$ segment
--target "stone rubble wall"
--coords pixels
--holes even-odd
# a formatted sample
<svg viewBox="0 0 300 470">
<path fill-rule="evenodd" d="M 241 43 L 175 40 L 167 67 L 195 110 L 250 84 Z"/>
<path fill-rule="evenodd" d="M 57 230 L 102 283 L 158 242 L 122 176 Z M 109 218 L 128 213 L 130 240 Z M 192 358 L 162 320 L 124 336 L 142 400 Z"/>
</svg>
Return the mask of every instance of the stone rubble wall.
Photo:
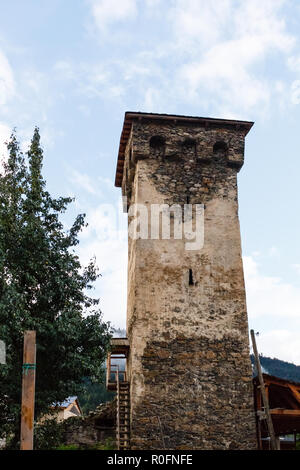
<svg viewBox="0 0 300 470">
<path fill-rule="evenodd" d="M 69 418 L 62 423 L 64 428 L 64 444 L 75 444 L 84 447 L 89 447 L 105 441 L 107 438 L 111 438 L 115 439 L 116 433 L 116 402 L 114 401 L 105 403 L 98 406 L 95 411 L 90 412 L 88 416 L 83 418 L 81 417 Z"/>
</svg>

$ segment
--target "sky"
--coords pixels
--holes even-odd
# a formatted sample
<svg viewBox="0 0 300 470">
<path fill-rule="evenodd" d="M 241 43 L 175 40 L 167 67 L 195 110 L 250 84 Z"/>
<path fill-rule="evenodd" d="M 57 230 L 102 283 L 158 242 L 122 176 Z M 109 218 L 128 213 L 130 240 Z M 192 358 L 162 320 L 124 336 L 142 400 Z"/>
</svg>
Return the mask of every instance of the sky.
<svg viewBox="0 0 300 470">
<path fill-rule="evenodd" d="M 44 153 L 44 175 L 52 195 L 74 196 L 75 200 L 64 221 L 69 225 L 77 213 L 85 213 L 88 226 L 82 233 L 78 250 L 83 263 L 95 256 L 102 276 L 97 282 L 94 295 L 99 296 L 104 318 L 116 327 L 124 327 L 126 322 L 127 234 L 126 215 L 121 212 L 120 189 L 113 187 L 120 134 L 125 110 L 252 120 L 256 122 L 246 139 L 245 164 L 239 174 L 239 208 L 249 321 L 249 326 L 259 333 L 258 346 L 262 354 L 300 364 L 300 248 L 299 185 L 300 163 L 299 146 L 300 110 L 300 0 L 138 0 L 0 0 L 0 154 L 5 155 L 5 141 L 15 127 L 22 147 L 26 151 L 35 126 L 40 128 Z"/>
</svg>

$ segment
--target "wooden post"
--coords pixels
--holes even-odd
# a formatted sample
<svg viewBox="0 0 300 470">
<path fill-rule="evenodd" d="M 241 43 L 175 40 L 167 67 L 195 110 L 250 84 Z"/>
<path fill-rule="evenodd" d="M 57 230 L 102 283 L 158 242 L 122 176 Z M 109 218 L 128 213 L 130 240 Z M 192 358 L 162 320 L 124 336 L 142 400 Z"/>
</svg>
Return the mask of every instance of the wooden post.
<svg viewBox="0 0 300 470">
<path fill-rule="evenodd" d="M 116 372 L 117 388 L 117 418 L 116 427 L 117 433 L 116 431 L 117 443 L 117 449 L 120 450 L 120 392 L 119 373 L 119 367 L 117 364 L 116 368 L 117 374 Z"/>
<path fill-rule="evenodd" d="M 36 331 L 25 331 L 24 336 L 24 350 L 23 355 L 22 378 L 22 396 L 21 419 L 21 429 L 20 450 L 33 450 L 33 440 L 34 418 L 35 387 L 36 352 Z"/>
<path fill-rule="evenodd" d="M 106 386 L 108 389 L 109 382 L 110 384 L 111 376 L 110 378 L 111 372 L 111 353 L 110 350 L 107 354 L 106 365 Z"/>
<path fill-rule="evenodd" d="M 258 387 L 256 387 L 256 394 L 255 398 L 256 400 L 257 414 L 256 418 L 257 428 L 257 437 L 259 450 L 262 450 L 261 428 L 261 417 L 259 413 L 263 412 L 262 411 L 261 400 L 261 394 Z"/>
<path fill-rule="evenodd" d="M 266 418 L 270 438 L 271 450 L 279 450 L 278 447 L 275 436 L 273 424 L 269 408 L 269 404 L 266 392 L 260 363 L 255 337 L 254 330 L 251 330 L 251 336 L 256 365 L 260 387 Z"/>
</svg>

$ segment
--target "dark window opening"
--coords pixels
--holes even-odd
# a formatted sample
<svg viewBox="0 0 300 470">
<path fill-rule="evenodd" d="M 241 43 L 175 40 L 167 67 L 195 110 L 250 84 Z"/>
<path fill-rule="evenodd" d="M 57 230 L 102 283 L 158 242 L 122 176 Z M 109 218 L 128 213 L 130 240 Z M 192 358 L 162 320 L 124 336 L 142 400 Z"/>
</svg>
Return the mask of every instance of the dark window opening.
<svg viewBox="0 0 300 470">
<path fill-rule="evenodd" d="M 228 148 L 227 144 L 223 141 L 219 141 L 217 142 L 216 142 L 213 148 L 213 151 L 214 155 L 222 156 L 226 156 L 227 154 Z"/>
<path fill-rule="evenodd" d="M 186 204 L 190 204 L 190 197 L 188 194 L 186 197 Z"/>
<path fill-rule="evenodd" d="M 183 142 L 183 144 L 182 144 L 185 149 L 189 150 L 194 149 L 196 144 L 195 140 L 190 138 L 186 138 Z"/>
<path fill-rule="evenodd" d="M 193 286 L 195 285 L 194 282 L 192 269 L 189 269 L 189 286 Z"/>
<path fill-rule="evenodd" d="M 158 135 L 156 136 L 151 137 L 149 144 L 150 144 L 150 151 L 151 155 L 157 158 L 164 158 L 165 154 L 165 149 L 166 143 L 164 137 Z"/>
<path fill-rule="evenodd" d="M 150 147 L 153 149 L 160 150 L 164 148 L 165 146 L 165 139 L 161 136 L 152 136 L 150 140 Z"/>
<path fill-rule="evenodd" d="M 196 142 L 195 140 L 190 138 L 187 138 L 183 141 L 182 145 L 182 149 L 184 154 L 193 155 L 195 155 L 196 151 Z"/>
</svg>

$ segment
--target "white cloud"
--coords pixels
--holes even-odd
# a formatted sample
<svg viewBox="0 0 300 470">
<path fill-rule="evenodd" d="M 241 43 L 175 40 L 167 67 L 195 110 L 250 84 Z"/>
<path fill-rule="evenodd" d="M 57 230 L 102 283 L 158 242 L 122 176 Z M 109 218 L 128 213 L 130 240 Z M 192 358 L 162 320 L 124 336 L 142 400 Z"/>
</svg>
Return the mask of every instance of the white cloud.
<svg viewBox="0 0 300 470">
<path fill-rule="evenodd" d="M 127 286 L 127 244 L 125 240 L 97 240 L 97 238 L 91 238 L 89 241 L 81 240 L 78 252 L 81 261 L 85 266 L 91 258 L 95 256 L 97 265 L 102 276 L 96 282 L 95 287 L 95 291 L 89 294 L 100 298 L 100 305 L 105 321 L 109 321 L 115 326 L 123 328 L 126 324 Z"/>
<path fill-rule="evenodd" d="M 258 55 L 264 54 L 265 48 L 270 47 L 281 50 L 289 51 L 294 42 L 294 38 L 286 31 L 286 26 L 281 11 L 282 7 L 287 4 L 287 0 L 247 0 L 218 0 L 218 2 L 208 2 L 204 0 L 177 0 L 174 7 L 169 10 L 169 18 L 173 28 L 174 34 L 177 38 L 177 46 L 185 47 L 186 46 L 195 48 L 204 50 L 208 47 L 212 48 L 225 41 L 246 38 L 250 41 L 248 45 L 251 53 L 251 42 L 260 42 L 261 48 Z M 254 52 L 257 53 L 257 47 Z"/>
<path fill-rule="evenodd" d="M 78 193 L 78 189 L 80 189 L 87 193 L 98 197 L 93 199 L 94 203 L 99 203 L 99 198 L 102 202 L 102 206 L 107 206 L 105 200 L 111 201 L 110 197 L 110 193 L 115 194 L 115 189 L 114 182 L 110 178 L 98 176 L 96 177 L 91 176 L 85 173 L 83 173 L 67 165 L 68 179 L 73 184 L 72 191 Z M 118 207 L 110 202 L 109 204 L 113 209 L 114 211 L 118 211 Z M 90 211 L 96 211 L 99 209 L 96 207 L 93 209 L 89 208 Z M 92 219 L 94 217 L 91 215 Z"/>
<path fill-rule="evenodd" d="M 293 71 L 300 72 L 300 56 L 292 56 L 288 58 L 287 63 L 289 68 Z"/>
<path fill-rule="evenodd" d="M 73 65 L 69 62 L 65 60 L 60 60 L 54 64 L 54 70 L 57 74 L 58 73 L 66 79 L 72 79 L 76 78 L 74 71 Z"/>
<path fill-rule="evenodd" d="M 300 264 L 296 264 L 292 265 L 299 275 L 300 273 Z"/>
<path fill-rule="evenodd" d="M 69 179 L 73 185 L 77 186 L 76 187 L 75 191 L 78 191 L 78 187 L 86 191 L 91 194 L 95 195 L 99 193 L 99 189 L 92 180 L 90 176 L 86 174 L 81 173 L 75 169 L 71 169 L 73 170 L 70 170 Z"/>
<path fill-rule="evenodd" d="M 275 246 L 271 246 L 268 252 L 269 256 L 272 257 L 278 257 L 279 255 L 279 251 L 277 247 Z"/>
<path fill-rule="evenodd" d="M 115 207 L 105 207 L 104 203 L 103 205 L 88 211 L 86 219 L 89 225 L 85 233 L 83 232 L 78 250 L 79 256 L 83 264 L 87 264 L 90 259 L 95 255 L 101 276 L 97 282 L 95 294 L 100 297 L 100 307 L 103 312 L 105 321 L 110 321 L 115 326 L 120 327 L 124 327 L 126 323 L 127 267 L 127 240 L 126 215 L 119 224 L 116 218 L 120 217 L 120 209 Z"/>
<path fill-rule="evenodd" d="M 177 0 L 173 8 L 170 9 L 168 17 L 173 27 L 174 35 L 176 36 L 178 45 L 190 47 L 191 43 L 201 43 L 202 47 L 216 43 L 222 36 L 225 30 L 228 19 L 232 14 L 232 0 L 218 0 L 218 2 L 209 2 L 206 0 Z"/>
<path fill-rule="evenodd" d="M 9 126 L 5 124 L 0 122 L 0 173 L 1 171 L 2 161 L 7 159 L 8 154 L 7 147 L 5 143 L 6 142 L 8 141 L 11 134 L 12 130 Z"/>
<path fill-rule="evenodd" d="M 103 312 L 105 321 L 110 321 L 114 326 L 124 327 L 126 323 L 126 307 L 127 257 L 127 216 L 122 211 L 122 201 L 121 197 L 114 204 L 110 195 L 115 194 L 115 188 L 112 179 L 98 176 L 94 178 L 73 169 L 69 173 L 69 180 L 83 190 L 83 197 L 79 198 L 77 188 L 77 202 L 80 210 L 84 210 L 88 226 L 83 228 L 80 234 L 80 242 L 76 249 L 82 264 L 87 265 L 90 259 L 95 257 L 101 276 L 95 284 L 95 290 L 92 295 L 100 298 L 100 307 Z M 84 201 L 86 193 L 92 195 L 88 202 Z"/>
<path fill-rule="evenodd" d="M 230 109 L 234 111 L 248 111 L 259 103 L 262 105 L 267 105 L 270 97 L 270 87 L 266 81 L 257 79 L 248 69 L 251 60 L 246 39 L 243 39 L 220 44 L 209 50 L 199 62 L 192 62 L 185 65 L 181 68 L 181 80 L 185 85 L 188 94 L 192 100 L 199 100 L 202 95 L 206 95 L 210 103 L 215 107 L 226 112 Z M 245 52 L 248 51 L 247 62 Z"/>
<path fill-rule="evenodd" d="M 97 27 L 101 32 L 106 32 L 109 25 L 113 23 L 127 20 L 129 18 L 134 18 L 137 12 L 136 1 L 137 0 L 91 0 L 92 9 L 92 13 Z"/>
<path fill-rule="evenodd" d="M 159 90 L 156 89 L 152 87 L 150 87 L 145 90 L 144 103 L 143 105 L 145 110 L 149 112 L 164 112 L 161 110 L 161 106 L 163 106 L 160 93 Z"/>
<path fill-rule="evenodd" d="M 268 276 L 261 273 L 259 264 L 252 256 L 244 256 L 243 258 L 247 298 L 247 307 L 250 325 L 259 330 L 258 345 L 259 352 L 270 357 L 276 357 L 282 360 L 293 362 L 300 365 L 300 288 L 296 285 L 285 282 L 279 277 Z M 299 264 L 294 267 L 299 270 Z"/>
<path fill-rule="evenodd" d="M 158 7 L 161 6 L 163 0 L 144 0 L 146 3 L 146 5 L 150 10 Z"/>
<path fill-rule="evenodd" d="M 265 275 L 260 272 L 258 262 L 254 260 L 252 256 L 243 256 L 247 298 L 247 302 L 249 318 L 253 319 L 265 317 L 269 318 L 281 318 L 284 320 L 291 319 L 300 320 L 300 288 L 295 285 L 285 282 L 279 277 L 274 277 Z"/>
<path fill-rule="evenodd" d="M 288 4 L 287 0 L 249 0 L 245 2 L 242 0 L 234 16 L 234 20 L 237 34 L 242 37 L 246 37 L 260 40 L 262 51 L 262 55 L 267 48 L 271 48 L 289 52 L 296 39 L 289 34 L 286 28 L 286 24 L 282 12 L 282 7 Z M 233 0 L 232 4 L 233 8 L 235 3 Z"/>
<path fill-rule="evenodd" d="M 5 55 L 0 51 L 0 105 L 5 105 L 10 98 L 14 95 L 15 91 L 15 83 L 12 69 Z"/>
<path fill-rule="evenodd" d="M 91 4 L 95 21 L 101 31 L 109 32 L 107 26 L 123 20 L 140 18 L 144 21 L 149 12 L 161 8 L 161 18 L 155 17 L 154 26 L 160 23 L 164 27 L 159 34 L 154 34 L 149 49 L 141 49 L 139 43 L 145 47 L 145 41 L 136 36 L 133 53 L 126 56 L 126 62 L 119 59 L 111 59 L 103 65 L 98 81 L 96 72 L 91 70 L 85 75 L 85 80 L 81 82 L 81 89 L 86 95 L 113 98 L 126 96 L 126 92 L 134 85 L 136 101 L 144 104 L 146 110 L 154 111 L 157 106 L 167 109 L 181 102 L 197 105 L 219 114 L 234 118 L 252 111 L 262 114 L 268 109 L 274 97 L 281 101 L 284 87 L 278 76 L 271 76 L 259 68 L 267 58 L 278 53 L 287 60 L 296 39 L 288 32 L 282 14 L 282 9 L 288 0 L 247 0 L 218 0 L 218 2 L 208 2 L 204 0 L 176 0 L 169 4 L 155 0 L 144 2 L 129 0 L 118 2 L 118 8 L 114 8 L 115 1 L 95 0 Z M 113 25 L 113 37 L 119 34 L 118 27 Z M 127 28 L 127 33 L 131 34 L 131 28 Z"/>
<path fill-rule="evenodd" d="M 77 64 L 71 67 L 66 61 L 59 62 L 56 67 L 64 77 L 75 80 L 80 93 L 92 98 L 115 100 L 124 106 L 134 89 L 134 99 L 140 108 L 142 104 L 146 111 L 177 112 L 178 106 L 186 105 L 200 107 L 205 112 L 233 118 L 251 118 L 248 113 L 265 116 L 273 104 L 283 107 L 291 103 L 291 93 L 282 80 L 282 68 L 266 74 L 265 62 L 275 56 L 285 64 L 293 51 L 295 38 L 287 29 L 282 10 L 289 0 L 219 0 L 215 2 L 203 0 L 175 0 L 169 3 L 158 0 L 89 0 L 93 18 L 102 39 L 111 40 L 118 44 L 117 51 L 112 47 L 112 56 L 97 65 Z M 128 46 L 128 39 L 134 42 L 134 47 L 126 51 L 126 61 L 122 56 L 122 45 Z M 140 26 L 147 23 L 147 35 L 143 35 Z M 294 91 L 293 96 L 299 92 Z"/>
<path fill-rule="evenodd" d="M 75 88 L 76 92 L 85 97 L 92 98 L 98 98 L 108 100 L 119 99 L 124 93 L 124 87 L 121 83 L 118 69 L 119 65 L 118 61 L 107 60 L 107 62 L 95 63 L 90 63 L 82 62 L 78 64 L 67 61 L 59 61 L 54 65 L 54 69 L 57 74 L 56 79 L 75 82 Z M 88 109 L 85 104 L 80 110 L 85 113 Z M 123 77 L 125 81 L 127 79 Z"/>
<path fill-rule="evenodd" d="M 291 103 L 295 105 L 300 104 L 300 80 L 294 80 L 291 86 L 291 93 L 290 95 Z"/>
<path fill-rule="evenodd" d="M 300 338 L 299 331 L 292 331 L 285 329 L 272 329 L 265 332 L 260 333 L 257 340 L 260 353 L 262 353 L 266 356 L 273 357 L 300 365 Z"/>
<path fill-rule="evenodd" d="M 294 44 L 294 39 L 287 31 L 280 9 L 286 2 L 285 0 L 266 1 L 252 0 L 244 1 L 222 0 L 221 9 L 218 2 L 210 2 L 195 0 L 182 1 L 178 0 L 172 16 L 174 27 L 177 31 L 177 44 L 187 55 L 186 61 L 180 68 L 179 76 L 191 100 L 202 99 L 206 95 L 211 104 L 226 112 L 230 109 L 234 111 L 248 111 L 259 105 L 265 108 L 268 104 L 271 96 L 277 89 L 277 81 L 273 83 L 272 79 L 266 76 L 262 78 L 258 72 L 260 63 L 273 53 L 289 54 Z"/>
<path fill-rule="evenodd" d="M 88 106 L 84 104 L 80 105 L 79 104 L 78 108 L 82 114 L 83 114 L 85 118 L 90 117 L 91 113 L 91 108 Z"/>
</svg>

